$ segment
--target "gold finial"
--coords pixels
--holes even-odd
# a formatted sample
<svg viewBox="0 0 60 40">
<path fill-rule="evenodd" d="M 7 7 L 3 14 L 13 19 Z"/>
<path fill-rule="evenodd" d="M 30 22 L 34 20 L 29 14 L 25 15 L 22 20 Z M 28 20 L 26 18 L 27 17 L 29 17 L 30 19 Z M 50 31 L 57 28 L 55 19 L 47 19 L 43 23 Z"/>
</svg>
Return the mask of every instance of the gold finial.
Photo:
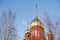
<svg viewBox="0 0 60 40">
<path fill-rule="evenodd" d="M 30 31 L 29 28 L 29 21 L 28 23 L 28 27 L 26 31 L 26 33 Z"/>
<path fill-rule="evenodd" d="M 52 30 L 51 30 L 49 26 L 49 30 L 48 34 L 53 34 Z"/>
<path fill-rule="evenodd" d="M 38 18 L 38 4 L 36 2 L 36 13 L 35 18 Z"/>
<path fill-rule="evenodd" d="M 28 21 L 28 23 L 28 29 L 31 30 L 29 29 L 30 25 Z"/>
</svg>

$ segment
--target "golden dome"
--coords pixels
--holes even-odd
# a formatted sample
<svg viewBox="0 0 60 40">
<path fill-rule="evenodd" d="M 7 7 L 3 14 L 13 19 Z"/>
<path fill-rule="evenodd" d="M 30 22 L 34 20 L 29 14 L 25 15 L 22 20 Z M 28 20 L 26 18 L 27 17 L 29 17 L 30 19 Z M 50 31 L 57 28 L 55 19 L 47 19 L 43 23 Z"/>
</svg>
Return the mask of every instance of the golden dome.
<svg viewBox="0 0 60 40">
<path fill-rule="evenodd" d="M 41 20 L 39 20 L 38 16 L 38 12 L 37 8 L 38 10 L 38 5 L 36 3 L 36 16 L 35 17 L 30 24 L 30 28 L 36 26 L 44 27 L 43 26 L 43 22 L 42 24 Z"/>
<path fill-rule="evenodd" d="M 53 34 L 53 33 L 50 29 L 48 33 L 49 34 Z"/>
<path fill-rule="evenodd" d="M 29 29 L 27 29 L 25 33 L 30 33 Z"/>
<path fill-rule="evenodd" d="M 43 24 L 41 20 L 40 21 L 37 15 L 35 17 L 30 24 L 30 28 L 36 26 L 44 27 L 43 26 Z"/>
</svg>

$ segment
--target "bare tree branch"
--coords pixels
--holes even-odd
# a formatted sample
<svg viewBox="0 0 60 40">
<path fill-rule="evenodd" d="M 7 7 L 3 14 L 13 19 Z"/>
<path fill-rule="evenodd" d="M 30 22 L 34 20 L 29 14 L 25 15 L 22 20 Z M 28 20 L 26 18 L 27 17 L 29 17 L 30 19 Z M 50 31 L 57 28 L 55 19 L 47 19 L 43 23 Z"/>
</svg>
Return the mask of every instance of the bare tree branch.
<svg viewBox="0 0 60 40">
<path fill-rule="evenodd" d="M 13 15 L 10 9 L 8 14 L 7 12 L 6 14 L 4 11 L 1 17 L 1 18 L 0 22 L 1 20 L 0 25 L 1 25 L 0 28 L 0 39 L 3 40 L 16 40 L 17 33 L 16 32 L 15 23 L 15 19 L 16 15 L 15 14 Z"/>
</svg>

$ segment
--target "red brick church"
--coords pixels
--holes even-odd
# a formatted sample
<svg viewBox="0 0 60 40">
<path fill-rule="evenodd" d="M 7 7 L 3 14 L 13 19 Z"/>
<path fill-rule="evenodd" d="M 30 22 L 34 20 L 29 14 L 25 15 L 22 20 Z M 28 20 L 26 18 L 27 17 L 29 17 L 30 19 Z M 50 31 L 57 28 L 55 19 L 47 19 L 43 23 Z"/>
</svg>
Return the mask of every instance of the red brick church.
<svg viewBox="0 0 60 40">
<path fill-rule="evenodd" d="M 39 18 L 37 14 L 38 14 L 37 9 L 37 4 L 36 7 L 36 14 L 34 18 L 30 23 L 29 27 L 26 31 L 24 37 L 24 39 L 22 40 L 54 40 L 54 35 L 52 31 L 50 29 L 48 33 L 48 38 L 46 38 L 44 29 L 44 25 L 40 19 Z"/>
</svg>

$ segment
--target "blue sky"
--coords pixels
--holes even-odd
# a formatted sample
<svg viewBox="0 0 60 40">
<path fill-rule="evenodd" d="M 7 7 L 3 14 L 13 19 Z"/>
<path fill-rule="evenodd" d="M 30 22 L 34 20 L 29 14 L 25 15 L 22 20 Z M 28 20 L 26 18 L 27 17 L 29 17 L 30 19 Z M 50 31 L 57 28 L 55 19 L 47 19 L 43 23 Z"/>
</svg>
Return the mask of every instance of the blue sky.
<svg viewBox="0 0 60 40">
<path fill-rule="evenodd" d="M 14 14 L 16 11 L 16 26 L 19 37 L 19 40 L 22 40 L 25 30 L 28 28 L 28 23 L 30 23 L 33 19 L 35 15 L 35 10 L 36 6 L 35 8 L 36 4 L 37 1 L 38 5 L 38 15 L 40 19 L 44 22 L 44 18 L 43 20 L 44 16 L 43 13 L 46 12 L 48 12 L 50 16 L 57 15 L 55 16 L 60 17 L 60 0 L 36 0 L 38 1 L 34 0 L 0 0 L 0 17 L 3 11 L 5 11 L 7 13 L 9 10 L 10 8 Z"/>
</svg>

